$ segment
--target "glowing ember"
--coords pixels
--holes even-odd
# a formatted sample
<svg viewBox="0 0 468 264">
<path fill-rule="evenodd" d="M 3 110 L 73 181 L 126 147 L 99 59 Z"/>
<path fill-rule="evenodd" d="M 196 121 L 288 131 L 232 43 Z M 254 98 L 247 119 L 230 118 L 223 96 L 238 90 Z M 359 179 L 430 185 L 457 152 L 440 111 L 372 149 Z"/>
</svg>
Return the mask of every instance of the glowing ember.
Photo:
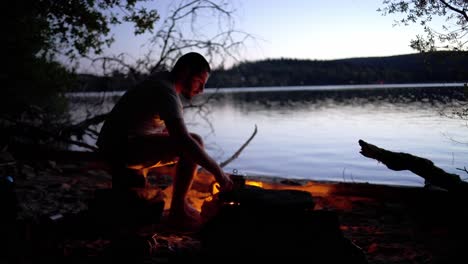
<svg viewBox="0 0 468 264">
<path fill-rule="evenodd" d="M 225 202 L 224 205 L 233 206 L 238 206 L 241 204 L 238 202 L 231 201 L 229 202 Z"/>
<path fill-rule="evenodd" d="M 168 162 L 162 161 L 158 161 L 158 162 L 150 166 L 144 166 L 143 164 L 139 164 L 131 165 L 127 166 L 127 168 L 137 170 L 145 177 L 147 177 L 148 172 L 152 169 L 161 167 L 166 166 L 172 165 L 178 162 L 176 161 L 166 161 Z"/>
<path fill-rule="evenodd" d="M 245 182 L 246 185 L 254 186 L 258 187 L 263 188 L 263 182 L 250 180 L 246 180 L 246 184 Z"/>
</svg>

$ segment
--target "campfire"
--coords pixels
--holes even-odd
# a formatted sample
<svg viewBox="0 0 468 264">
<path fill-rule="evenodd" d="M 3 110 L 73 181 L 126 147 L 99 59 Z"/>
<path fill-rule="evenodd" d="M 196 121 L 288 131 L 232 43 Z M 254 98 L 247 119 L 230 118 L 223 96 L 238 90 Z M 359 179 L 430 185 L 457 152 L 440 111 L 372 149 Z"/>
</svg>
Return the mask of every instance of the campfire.
<svg viewBox="0 0 468 264">
<path fill-rule="evenodd" d="M 163 256 L 168 253 L 172 256 L 188 254 L 195 254 L 201 257 L 215 255 L 233 256 L 234 252 L 245 252 L 254 250 L 261 257 L 272 257 L 284 255 L 298 258 L 313 251 L 319 258 L 335 261 L 335 258 L 356 258 L 361 259 L 358 249 L 344 237 L 342 231 L 350 226 L 341 227 L 337 215 L 331 210 L 320 210 L 333 206 L 347 207 L 349 204 L 341 200 L 334 200 L 333 195 L 334 188 L 332 184 L 267 178 L 232 175 L 236 188 L 228 192 L 221 192 L 218 184 L 210 173 L 200 170 L 195 177 L 187 196 L 189 202 L 202 216 L 203 223 L 193 236 L 174 230 L 164 222 L 164 215 L 170 207 L 172 196 L 172 182 L 175 172 L 175 167 L 171 166 L 156 167 L 148 169 L 138 168 L 148 183 L 144 188 L 137 188 L 138 197 L 129 201 L 117 201 L 109 195 L 109 202 L 104 201 L 94 207 L 98 218 L 112 217 L 113 228 L 108 232 L 114 232 L 122 227 L 125 235 L 117 240 L 116 251 L 130 258 Z M 116 205 L 117 216 L 102 211 L 110 204 Z M 106 224 L 110 221 L 100 220 Z M 336 260 L 342 263 L 342 259 Z"/>
<path fill-rule="evenodd" d="M 329 184 L 310 181 L 297 181 L 291 180 L 287 181 L 277 182 L 273 178 L 247 177 L 232 175 L 233 179 L 239 181 L 243 181 L 242 185 L 256 187 L 268 190 L 294 190 L 305 191 L 311 194 L 315 197 L 321 197 L 325 199 L 333 190 L 333 186 Z M 176 172 L 172 166 L 160 166 L 160 163 L 153 166 L 145 168 L 133 165 L 132 169 L 139 169 L 141 174 L 145 176 L 149 182 L 156 182 L 156 184 L 139 190 L 140 196 L 149 199 L 159 196 L 163 198 L 165 206 L 164 211 L 169 209 L 172 196 L 172 178 Z M 204 170 L 200 170 L 194 179 L 192 186 L 188 194 L 188 199 L 192 206 L 200 212 L 204 203 L 209 202 L 219 193 L 219 186 L 212 175 Z M 326 204 L 336 206 L 341 209 L 346 209 L 347 205 L 345 202 L 329 200 Z M 324 206 L 321 202 L 316 204 L 318 210 Z M 236 205 L 233 201 L 230 205 Z"/>
</svg>

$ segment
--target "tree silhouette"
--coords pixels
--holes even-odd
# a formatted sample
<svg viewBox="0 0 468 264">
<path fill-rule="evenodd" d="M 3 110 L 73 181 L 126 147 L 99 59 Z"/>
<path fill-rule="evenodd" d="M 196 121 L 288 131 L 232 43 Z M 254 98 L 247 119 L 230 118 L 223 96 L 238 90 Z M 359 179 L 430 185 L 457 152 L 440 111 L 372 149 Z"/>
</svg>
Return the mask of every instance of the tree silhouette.
<svg viewBox="0 0 468 264">
<path fill-rule="evenodd" d="M 232 2 L 224 0 L 210 0 L 174 1 L 166 19 L 159 25 L 160 16 L 156 9 L 146 7 L 154 1 L 140 0 L 90 0 L 60 1 L 48 0 L 42 1 L 20 0 L 7 4 L 6 28 L 7 44 L 7 73 L 0 76 L 6 87 L 6 95 L 0 102 L 1 107 L 0 124 L 3 131 L 7 131 L 7 136 L 2 145 L 18 139 L 49 144 L 59 141 L 64 141 L 93 149 L 82 141 L 84 135 L 96 136 L 96 125 L 103 121 L 104 116 L 87 116 L 86 120 L 73 121 L 69 119 L 65 93 L 77 84 L 75 74 L 56 60 L 58 56 L 68 58 L 70 62 L 75 62 L 84 57 L 101 66 L 104 75 L 113 76 L 118 72 L 119 78 L 128 78 L 137 81 L 153 71 L 170 67 L 181 54 L 191 50 L 195 50 L 206 55 L 212 61 L 223 62 L 226 56 L 235 59 L 243 43 L 251 35 L 235 29 Z M 151 47 L 146 55 L 133 61 L 125 54 L 102 56 L 103 48 L 112 44 L 114 40 L 110 28 L 126 22 L 133 23 L 135 35 L 147 32 L 154 33 L 149 41 Z M 218 17 L 218 30 L 211 35 L 201 32 L 197 23 L 200 16 Z M 28 133 L 23 133 L 26 126 L 31 128 Z M 43 134 L 40 140 L 35 137 Z M 70 141 L 72 135 L 75 141 Z"/>
<path fill-rule="evenodd" d="M 451 50 L 467 51 L 468 35 L 468 2 L 464 0 L 409 0 L 405 1 L 397 0 L 383 0 L 384 7 L 377 10 L 384 15 L 395 14 L 393 15 L 402 14 L 403 18 L 394 21 L 396 25 L 408 25 L 414 23 L 418 23 L 424 28 L 425 36 L 421 35 L 417 35 L 415 39 L 411 41 L 411 47 L 419 51 L 433 51 L 442 49 Z M 432 22 L 437 17 L 444 19 L 444 23 L 440 29 L 434 28 Z"/>
</svg>

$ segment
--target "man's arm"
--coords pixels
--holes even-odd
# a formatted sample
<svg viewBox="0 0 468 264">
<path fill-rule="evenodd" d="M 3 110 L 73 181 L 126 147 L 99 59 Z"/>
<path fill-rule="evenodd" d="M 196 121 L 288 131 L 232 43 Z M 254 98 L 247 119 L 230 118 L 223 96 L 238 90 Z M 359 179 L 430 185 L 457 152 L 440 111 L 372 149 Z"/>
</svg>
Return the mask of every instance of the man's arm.
<svg viewBox="0 0 468 264">
<path fill-rule="evenodd" d="M 214 175 L 216 181 L 220 184 L 222 189 L 228 189 L 232 188 L 232 181 L 229 177 L 225 175 L 222 169 L 208 154 L 198 143 L 198 142 L 191 137 L 187 129 L 183 119 L 177 118 L 165 120 L 166 127 L 168 131 L 170 136 L 177 144 L 182 156 L 183 155 L 190 159 Z"/>
</svg>

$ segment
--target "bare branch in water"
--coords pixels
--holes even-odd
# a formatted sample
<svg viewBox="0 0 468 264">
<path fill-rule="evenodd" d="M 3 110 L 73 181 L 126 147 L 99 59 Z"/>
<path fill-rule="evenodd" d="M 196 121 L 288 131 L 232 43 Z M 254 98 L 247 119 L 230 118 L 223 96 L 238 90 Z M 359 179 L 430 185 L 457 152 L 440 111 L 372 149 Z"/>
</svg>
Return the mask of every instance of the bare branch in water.
<svg viewBox="0 0 468 264">
<path fill-rule="evenodd" d="M 462 168 L 455 168 L 458 170 L 463 171 L 467 173 L 468 173 L 468 170 L 465 166 L 462 170 Z"/>
<path fill-rule="evenodd" d="M 251 141 L 255 136 L 257 132 L 257 125 L 255 125 L 255 127 L 254 131 L 250 137 L 235 153 L 228 159 L 220 163 L 220 167 L 224 167 L 231 162 L 236 159 L 245 148 Z"/>
</svg>

